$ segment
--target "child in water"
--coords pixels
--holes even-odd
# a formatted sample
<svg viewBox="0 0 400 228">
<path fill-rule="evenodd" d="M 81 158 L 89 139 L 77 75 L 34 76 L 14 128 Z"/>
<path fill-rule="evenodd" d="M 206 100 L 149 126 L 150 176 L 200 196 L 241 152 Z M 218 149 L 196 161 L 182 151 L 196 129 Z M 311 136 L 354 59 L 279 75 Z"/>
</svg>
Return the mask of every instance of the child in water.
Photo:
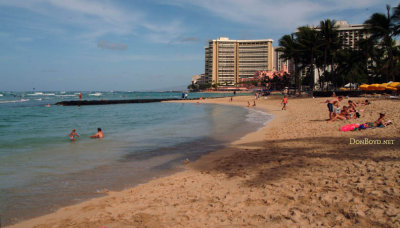
<svg viewBox="0 0 400 228">
<path fill-rule="evenodd" d="M 71 141 L 75 141 L 77 136 L 79 138 L 81 137 L 77 134 L 75 129 L 72 129 L 72 131 L 69 135 Z"/>
</svg>

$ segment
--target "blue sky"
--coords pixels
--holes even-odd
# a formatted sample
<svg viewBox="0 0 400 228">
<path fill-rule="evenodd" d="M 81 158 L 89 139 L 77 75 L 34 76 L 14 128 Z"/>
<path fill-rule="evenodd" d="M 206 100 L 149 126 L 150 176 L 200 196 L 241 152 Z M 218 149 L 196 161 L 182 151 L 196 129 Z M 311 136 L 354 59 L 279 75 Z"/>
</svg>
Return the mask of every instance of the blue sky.
<svg viewBox="0 0 400 228">
<path fill-rule="evenodd" d="M 244 0 L 120 0 L 0 0 L 0 90 L 14 91 L 45 90 L 153 90 L 188 85 L 192 75 L 204 72 L 204 47 L 209 39 L 215 39 L 221 36 L 226 36 L 232 39 L 273 39 L 276 47 L 280 37 L 294 31 L 299 25 L 315 25 L 325 18 L 344 20 L 354 24 L 362 23 L 376 12 L 386 13 L 386 4 L 396 6 L 399 1 L 365 0 Z"/>
</svg>

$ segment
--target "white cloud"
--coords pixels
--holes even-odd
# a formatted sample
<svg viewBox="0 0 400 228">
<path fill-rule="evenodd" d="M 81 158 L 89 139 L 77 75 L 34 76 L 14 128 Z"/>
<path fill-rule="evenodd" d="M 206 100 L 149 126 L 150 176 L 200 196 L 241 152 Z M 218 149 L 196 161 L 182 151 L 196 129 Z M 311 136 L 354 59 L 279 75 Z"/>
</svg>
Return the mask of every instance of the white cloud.
<svg viewBox="0 0 400 228">
<path fill-rule="evenodd" d="M 35 13 L 51 20 L 48 26 L 52 26 L 55 29 L 61 27 L 68 31 L 70 37 L 74 37 L 78 39 L 93 41 L 104 35 L 134 35 L 140 29 L 146 36 L 159 38 L 150 40 L 156 42 L 165 40 L 170 41 L 183 33 L 182 24 L 178 21 L 173 21 L 155 22 L 151 20 L 151 16 L 139 10 L 131 9 L 127 10 L 120 6 L 110 1 L 100 0 L 96 1 L 92 0 L 70 0 L 66 1 L 54 0 L 32 0 L 28 1 L 16 0 L 0 0 L 0 7 L 4 6 L 21 8 Z M 43 21 L 35 23 L 31 21 L 27 23 L 32 28 L 43 26 Z M 48 29 L 50 33 L 52 29 Z"/>
<path fill-rule="evenodd" d="M 254 26 L 258 28 L 280 28 L 285 30 L 294 28 L 300 25 L 312 24 L 324 19 L 323 15 L 334 12 L 338 12 L 346 10 L 364 9 L 370 7 L 374 7 L 377 5 L 386 5 L 380 0 L 322 0 L 318 1 L 314 0 L 231 0 L 172 0 L 167 3 L 163 2 L 163 4 L 169 4 L 182 7 L 192 6 L 199 7 L 221 18 L 243 24 Z M 389 0 L 388 4 L 397 5 L 394 0 Z M 340 20 L 343 18 L 336 18 Z"/>
</svg>

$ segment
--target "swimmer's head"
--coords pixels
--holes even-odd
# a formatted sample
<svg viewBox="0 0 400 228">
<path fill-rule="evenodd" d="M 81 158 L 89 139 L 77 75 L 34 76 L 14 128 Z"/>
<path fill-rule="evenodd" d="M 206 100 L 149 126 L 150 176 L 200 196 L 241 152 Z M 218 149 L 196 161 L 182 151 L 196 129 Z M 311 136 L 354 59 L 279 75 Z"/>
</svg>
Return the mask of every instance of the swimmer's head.
<svg viewBox="0 0 400 228">
<path fill-rule="evenodd" d="M 101 128 L 96 129 L 98 130 L 98 132 L 102 131 Z"/>
<path fill-rule="evenodd" d="M 74 132 L 77 130 L 73 129 L 71 130 Z"/>
</svg>

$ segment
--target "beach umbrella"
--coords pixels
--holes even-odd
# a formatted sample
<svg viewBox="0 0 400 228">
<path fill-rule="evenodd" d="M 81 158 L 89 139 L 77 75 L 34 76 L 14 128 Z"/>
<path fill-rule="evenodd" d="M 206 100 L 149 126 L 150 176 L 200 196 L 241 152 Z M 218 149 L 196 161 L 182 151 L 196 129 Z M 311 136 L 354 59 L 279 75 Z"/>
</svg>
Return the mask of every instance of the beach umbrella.
<svg viewBox="0 0 400 228">
<path fill-rule="evenodd" d="M 389 86 L 385 88 L 387 89 L 385 90 L 396 91 L 398 90 L 398 88 Z"/>
<path fill-rule="evenodd" d="M 382 87 L 380 87 L 380 84 L 372 84 L 367 88 L 370 90 L 382 91 L 386 89 Z"/>
<path fill-rule="evenodd" d="M 383 83 L 378 86 L 381 88 L 386 89 L 386 87 L 387 87 L 389 83 Z"/>
<path fill-rule="evenodd" d="M 367 91 L 369 86 L 368 84 L 362 84 L 364 85 L 360 85 L 359 88 L 360 90 Z"/>
<path fill-rule="evenodd" d="M 343 86 L 346 88 L 351 88 L 349 87 L 353 88 L 356 88 L 357 84 L 353 83 L 349 83 Z"/>
<path fill-rule="evenodd" d="M 391 87 L 400 88 L 400 82 L 392 82 L 391 84 L 390 82 L 388 86 Z"/>
</svg>

